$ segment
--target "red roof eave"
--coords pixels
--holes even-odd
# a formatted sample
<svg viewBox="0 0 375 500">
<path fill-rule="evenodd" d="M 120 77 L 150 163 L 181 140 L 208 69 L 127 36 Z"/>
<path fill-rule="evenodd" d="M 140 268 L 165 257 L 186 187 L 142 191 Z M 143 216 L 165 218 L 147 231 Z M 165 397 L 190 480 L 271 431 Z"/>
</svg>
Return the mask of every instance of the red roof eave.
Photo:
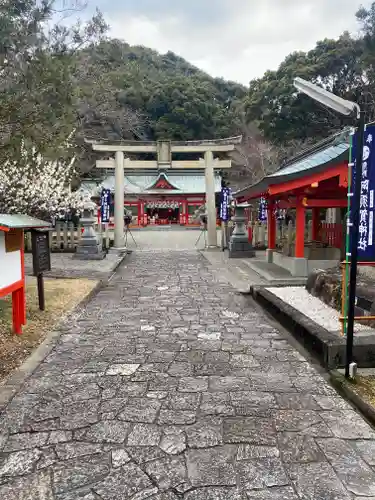
<svg viewBox="0 0 375 500">
<path fill-rule="evenodd" d="M 339 176 L 345 178 L 343 177 L 347 176 L 348 164 L 346 163 L 342 163 L 333 168 L 330 168 L 322 172 L 320 172 L 282 183 L 278 184 L 271 184 L 268 189 L 269 196 L 274 196 L 290 192 L 310 185 L 314 183 L 318 183 L 325 180 Z"/>
</svg>

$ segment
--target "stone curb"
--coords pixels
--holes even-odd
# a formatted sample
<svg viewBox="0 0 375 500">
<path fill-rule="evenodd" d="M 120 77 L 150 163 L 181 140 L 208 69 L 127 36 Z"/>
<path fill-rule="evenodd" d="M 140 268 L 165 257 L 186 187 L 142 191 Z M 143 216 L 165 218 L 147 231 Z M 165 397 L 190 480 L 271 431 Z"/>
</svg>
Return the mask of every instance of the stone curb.
<svg viewBox="0 0 375 500">
<path fill-rule="evenodd" d="M 43 341 L 22 364 L 11 373 L 0 385 L 0 411 L 2 411 L 21 388 L 26 381 L 45 358 L 51 353 L 63 331 L 57 326 L 47 333 L 46 337 Z M 112 277 L 129 253 L 128 251 L 119 260 L 106 278 L 99 280 L 93 289 L 85 295 L 77 305 L 66 314 L 68 316 L 78 309 L 85 307 L 90 300 L 95 296 L 108 284 Z"/>
<path fill-rule="evenodd" d="M 304 345 L 304 347 L 314 355 L 325 368 L 332 369 L 345 366 L 345 360 L 346 342 L 344 337 L 340 338 L 335 334 L 327 330 L 319 325 L 299 311 L 282 300 L 264 287 L 256 286 L 252 286 L 251 292 L 255 300 L 259 303 L 269 312 Z M 355 338 L 354 347 L 354 358 L 360 367 L 371 367 L 375 366 L 375 336 L 371 336 Z"/>
<path fill-rule="evenodd" d="M 357 394 L 353 391 L 343 375 L 335 370 L 330 373 L 330 382 L 342 396 L 350 402 L 371 424 L 375 426 L 375 409 L 365 401 Z"/>
<path fill-rule="evenodd" d="M 252 294 L 255 300 L 259 303 L 269 312 L 303 344 L 305 348 L 315 356 L 325 368 L 336 368 L 340 363 L 340 358 L 345 352 L 345 344 L 333 334 L 328 331 L 297 310 L 263 287 L 252 287 Z M 343 351 L 340 356 L 338 351 Z"/>
</svg>

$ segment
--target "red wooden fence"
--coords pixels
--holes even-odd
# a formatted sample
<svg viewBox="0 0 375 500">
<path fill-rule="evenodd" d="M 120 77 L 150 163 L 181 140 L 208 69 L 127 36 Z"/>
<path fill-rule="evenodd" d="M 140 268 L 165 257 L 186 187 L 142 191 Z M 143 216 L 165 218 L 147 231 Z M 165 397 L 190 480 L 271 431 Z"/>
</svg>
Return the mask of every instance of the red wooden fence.
<svg viewBox="0 0 375 500">
<path fill-rule="evenodd" d="M 331 247 L 336 248 L 341 248 L 343 243 L 343 224 L 330 223 L 322 222 L 319 233 L 319 239 L 322 243 L 326 244 Z"/>
</svg>

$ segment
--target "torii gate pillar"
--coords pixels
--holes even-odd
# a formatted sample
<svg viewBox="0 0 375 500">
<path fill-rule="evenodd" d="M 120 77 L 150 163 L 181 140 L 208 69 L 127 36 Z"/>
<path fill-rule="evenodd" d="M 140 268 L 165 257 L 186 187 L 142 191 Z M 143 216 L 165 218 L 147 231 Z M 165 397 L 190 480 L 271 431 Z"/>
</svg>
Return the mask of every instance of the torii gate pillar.
<svg viewBox="0 0 375 500">
<path fill-rule="evenodd" d="M 116 151 L 115 156 L 115 193 L 114 216 L 114 251 L 120 251 L 125 249 L 124 246 L 124 189 L 125 185 L 124 178 L 124 151 Z"/>
<path fill-rule="evenodd" d="M 210 150 L 205 152 L 205 173 L 206 195 L 207 217 L 207 228 L 208 244 L 208 248 L 212 248 L 217 247 L 217 238 L 216 221 L 217 217 L 216 213 L 215 192 L 214 158 L 213 156 L 213 152 Z"/>
</svg>

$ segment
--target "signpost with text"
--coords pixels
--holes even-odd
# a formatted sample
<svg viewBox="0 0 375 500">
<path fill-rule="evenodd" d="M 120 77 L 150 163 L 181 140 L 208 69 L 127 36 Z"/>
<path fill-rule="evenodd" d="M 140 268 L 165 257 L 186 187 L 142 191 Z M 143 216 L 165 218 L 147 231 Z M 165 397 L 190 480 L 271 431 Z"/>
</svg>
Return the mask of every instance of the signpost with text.
<svg viewBox="0 0 375 500">
<path fill-rule="evenodd" d="M 101 224 L 105 224 L 110 222 L 110 213 L 111 195 L 111 191 L 108 189 L 103 189 L 101 193 Z"/>
<path fill-rule="evenodd" d="M 368 126 L 365 131 L 364 136 L 362 171 L 360 182 L 361 186 L 361 193 L 358 207 L 354 196 L 351 205 L 351 212 L 353 213 L 359 209 L 359 224 L 358 229 L 359 235 L 357 244 L 358 252 L 358 262 L 375 262 L 374 216 L 375 204 L 374 196 L 375 188 L 375 153 L 374 149 L 375 133 L 375 126 Z M 353 158 L 356 158 L 358 137 L 357 134 L 353 137 Z M 352 182 L 353 186 L 352 190 L 354 193 L 357 180 L 356 175 L 356 165 L 354 165 Z"/>
<path fill-rule="evenodd" d="M 33 271 L 33 272 L 37 279 L 37 284 L 39 305 L 39 309 L 43 311 L 45 310 L 45 302 L 44 285 L 43 272 L 51 270 L 50 246 L 49 243 L 49 235 L 47 231 L 31 230 L 32 240 Z"/>
</svg>

